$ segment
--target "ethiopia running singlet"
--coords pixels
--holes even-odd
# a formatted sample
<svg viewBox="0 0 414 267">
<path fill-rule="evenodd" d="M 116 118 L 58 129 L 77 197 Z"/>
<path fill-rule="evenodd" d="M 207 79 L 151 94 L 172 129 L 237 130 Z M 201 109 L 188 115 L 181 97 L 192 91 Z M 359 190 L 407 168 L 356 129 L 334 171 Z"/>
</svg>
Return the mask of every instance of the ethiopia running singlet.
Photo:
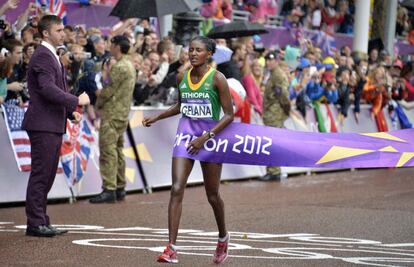
<svg viewBox="0 0 414 267">
<path fill-rule="evenodd" d="M 208 71 L 203 77 L 197 84 L 193 84 L 190 78 L 191 69 L 185 73 L 183 79 L 179 85 L 179 89 L 181 98 L 181 105 L 180 110 L 183 115 L 190 118 L 211 119 L 218 121 L 220 116 L 221 106 L 219 96 L 217 91 L 214 87 L 214 76 L 216 72 L 215 68 L 210 67 Z"/>
</svg>

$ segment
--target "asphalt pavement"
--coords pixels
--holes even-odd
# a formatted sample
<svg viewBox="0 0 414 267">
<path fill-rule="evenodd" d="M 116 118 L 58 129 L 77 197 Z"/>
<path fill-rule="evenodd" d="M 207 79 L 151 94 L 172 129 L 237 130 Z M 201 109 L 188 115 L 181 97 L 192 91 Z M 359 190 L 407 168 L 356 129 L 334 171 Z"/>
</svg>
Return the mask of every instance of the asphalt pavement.
<svg viewBox="0 0 414 267">
<path fill-rule="evenodd" d="M 400 266 L 414 266 L 414 168 L 378 169 L 322 173 L 315 175 L 294 176 L 280 182 L 261 182 L 256 180 L 229 182 L 222 183 L 220 191 L 225 203 L 227 228 L 231 232 L 230 255 L 223 266 Z M 148 194 L 129 194 L 123 203 L 94 205 L 82 200 L 75 203 L 52 204 L 47 207 L 53 224 L 70 231 L 66 235 L 50 238 L 28 237 L 24 235 L 25 220 L 24 207 L 0 208 L 0 266 L 166 266 L 155 261 L 167 242 L 167 210 L 169 191 L 163 190 Z M 179 250 L 179 266 L 215 266 L 211 261 L 217 239 L 217 231 L 212 211 L 206 199 L 203 185 L 186 188 L 178 244 Z"/>
</svg>

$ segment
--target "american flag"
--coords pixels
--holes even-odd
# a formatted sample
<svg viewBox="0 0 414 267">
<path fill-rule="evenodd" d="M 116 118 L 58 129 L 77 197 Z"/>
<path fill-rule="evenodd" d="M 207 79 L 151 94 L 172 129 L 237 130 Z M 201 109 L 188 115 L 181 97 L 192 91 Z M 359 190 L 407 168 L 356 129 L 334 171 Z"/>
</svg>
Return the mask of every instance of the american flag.
<svg viewBox="0 0 414 267">
<path fill-rule="evenodd" d="M 21 129 L 21 127 L 25 112 L 27 108 L 23 107 L 20 107 L 17 100 L 10 100 L 2 105 L 2 107 L 4 114 L 6 126 L 9 137 L 14 155 L 16 160 L 19 171 L 26 172 L 31 171 L 31 146 L 29 138 L 26 131 Z M 57 173 L 63 173 L 62 163 L 59 162 Z"/>
<path fill-rule="evenodd" d="M 30 141 L 26 131 L 21 129 L 21 125 L 24 117 L 25 109 L 20 107 L 17 100 L 10 100 L 3 104 L 2 108 L 4 113 L 6 126 L 9 137 L 19 171 L 31 171 L 31 150 Z"/>
<path fill-rule="evenodd" d="M 75 124 L 69 121 L 68 120 L 66 132 L 63 137 L 63 142 L 61 150 L 61 161 L 63 168 L 65 174 L 67 179 L 68 185 L 72 187 L 84 176 L 89 158 L 91 154 L 91 144 L 93 143 L 94 139 L 91 131 L 91 127 L 87 121 L 88 120 L 84 118 L 79 124 Z"/>
<path fill-rule="evenodd" d="M 44 12 L 46 11 L 48 13 L 59 16 L 63 21 L 63 22 L 66 26 L 67 20 L 66 22 L 67 15 L 63 1 L 64 0 L 36 0 L 36 6 Z"/>
</svg>

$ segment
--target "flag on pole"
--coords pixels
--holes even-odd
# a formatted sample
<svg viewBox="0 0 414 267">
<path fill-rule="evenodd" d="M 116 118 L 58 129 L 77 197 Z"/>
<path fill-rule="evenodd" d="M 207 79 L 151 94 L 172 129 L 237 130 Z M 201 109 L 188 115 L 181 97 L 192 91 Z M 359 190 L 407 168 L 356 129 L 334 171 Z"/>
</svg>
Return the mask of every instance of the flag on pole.
<svg viewBox="0 0 414 267">
<path fill-rule="evenodd" d="M 64 24 L 66 25 L 67 21 L 67 12 L 66 12 L 63 0 L 36 0 L 36 6 L 44 12 L 58 16 L 62 19 Z"/>
<path fill-rule="evenodd" d="M 2 105 L 3 112 L 7 130 L 11 144 L 13 152 L 19 171 L 31 171 L 31 150 L 30 141 L 26 131 L 22 130 L 21 127 L 25 112 L 25 108 L 20 107 L 17 100 L 10 100 Z"/>
<path fill-rule="evenodd" d="M 72 186 L 78 182 L 83 176 L 86 171 L 86 167 L 90 152 L 91 143 L 94 139 L 91 132 L 91 125 L 90 127 L 85 119 L 79 125 L 71 123 L 68 119 L 67 133 L 63 137 L 63 142 L 61 152 L 61 160 L 59 163 L 57 173 L 62 173 L 64 172 L 68 179 L 68 183 Z M 31 171 L 31 144 L 27 132 L 21 129 L 22 123 L 26 109 L 26 107 L 20 107 L 17 100 L 10 100 L 2 105 L 6 127 L 15 159 L 19 171 L 26 172 Z"/>
<path fill-rule="evenodd" d="M 88 161 L 91 154 L 91 145 L 94 140 L 92 134 L 91 127 L 85 117 L 79 124 L 75 124 L 69 121 L 68 120 L 66 132 L 63 137 L 63 141 L 61 151 L 61 161 L 65 175 L 67 179 L 68 185 L 71 187 L 78 183 L 85 174 Z"/>
</svg>

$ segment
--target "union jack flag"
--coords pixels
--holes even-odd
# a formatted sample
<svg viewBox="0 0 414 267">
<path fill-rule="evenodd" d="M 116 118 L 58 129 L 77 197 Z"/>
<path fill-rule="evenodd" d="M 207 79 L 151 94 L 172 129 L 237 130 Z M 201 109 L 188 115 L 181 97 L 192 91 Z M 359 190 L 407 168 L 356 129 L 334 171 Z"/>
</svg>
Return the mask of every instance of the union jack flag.
<svg viewBox="0 0 414 267">
<path fill-rule="evenodd" d="M 84 118 L 79 124 L 75 124 L 69 121 L 68 120 L 66 133 L 63 137 L 63 141 L 61 151 L 61 161 L 63 168 L 65 174 L 67 179 L 68 185 L 72 187 L 83 177 L 86 172 L 87 163 L 91 154 L 91 145 L 94 140 L 91 130 L 92 127 L 88 124 L 87 120 Z"/>
<path fill-rule="evenodd" d="M 36 6 L 40 9 L 42 9 L 48 13 L 58 16 L 62 19 L 64 24 L 66 25 L 67 21 L 67 15 L 63 1 L 64 0 L 36 0 Z"/>
<path fill-rule="evenodd" d="M 20 107 L 17 100 L 11 100 L 8 101 L 2 105 L 5 121 L 6 126 L 13 153 L 15 157 L 17 165 L 19 171 L 24 172 L 31 171 L 31 146 L 29 138 L 26 131 L 21 129 L 21 127 L 25 112 L 27 108 L 25 107 Z M 58 168 L 57 173 L 62 173 L 63 171 L 61 164 L 59 164 Z"/>
</svg>

